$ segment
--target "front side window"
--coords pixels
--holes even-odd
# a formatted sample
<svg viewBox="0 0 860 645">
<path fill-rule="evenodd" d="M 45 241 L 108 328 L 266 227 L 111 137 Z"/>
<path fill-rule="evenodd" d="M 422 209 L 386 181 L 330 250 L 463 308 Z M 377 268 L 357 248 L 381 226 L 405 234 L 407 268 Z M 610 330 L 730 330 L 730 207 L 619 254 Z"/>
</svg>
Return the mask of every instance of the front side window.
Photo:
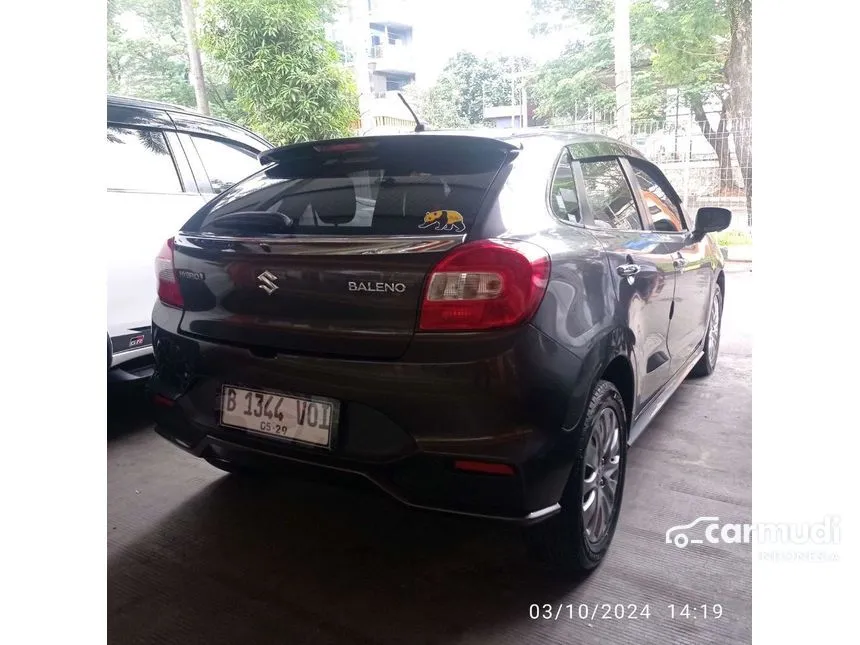
<svg viewBox="0 0 860 645">
<path fill-rule="evenodd" d="M 635 179 L 641 193 L 645 206 L 649 213 L 653 230 L 664 232 L 680 232 L 685 230 L 683 218 L 679 208 L 666 193 L 662 185 L 663 181 L 652 173 L 634 165 L 633 167 Z"/>
<path fill-rule="evenodd" d="M 108 176 L 107 188 L 112 189 L 159 193 L 173 193 L 182 192 L 181 182 L 164 134 L 158 130 L 123 127 L 107 125 L 108 162 L 106 165 Z"/>
<path fill-rule="evenodd" d="M 574 177 L 568 156 L 564 154 L 560 160 L 556 168 L 550 189 L 550 206 L 555 216 L 564 221 L 575 223 L 581 223 L 581 215 L 578 202 Z"/>
<path fill-rule="evenodd" d="M 219 193 L 260 169 L 261 165 L 253 153 L 225 142 L 210 138 L 192 135 L 191 138 L 203 164 L 214 192 Z"/>
<path fill-rule="evenodd" d="M 584 178 L 586 195 L 596 226 L 624 230 L 642 230 L 642 226 L 633 195 L 625 178 L 620 162 L 616 159 L 581 162 L 581 166 Z"/>
</svg>

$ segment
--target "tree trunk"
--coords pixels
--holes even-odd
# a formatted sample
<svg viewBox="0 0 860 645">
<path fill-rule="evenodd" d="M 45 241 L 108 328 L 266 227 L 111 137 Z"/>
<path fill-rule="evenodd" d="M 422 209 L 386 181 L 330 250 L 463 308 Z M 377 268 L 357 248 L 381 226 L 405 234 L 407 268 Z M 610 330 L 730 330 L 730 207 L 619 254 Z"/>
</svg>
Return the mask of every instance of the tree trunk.
<svg viewBox="0 0 860 645">
<path fill-rule="evenodd" d="M 190 68 L 190 79 L 195 92 L 197 110 L 202 114 L 209 115 L 210 109 L 203 71 L 201 58 L 197 38 L 196 20 L 194 11 L 193 0 L 180 0 L 181 4 L 183 23 L 186 36 Z"/>
<path fill-rule="evenodd" d="M 630 143 L 632 128 L 631 117 L 632 111 L 631 100 L 631 92 L 630 27 L 630 0 L 615 0 L 614 45 L 616 108 L 616 124 L 620 139 L 626 143 Z"/>
<path fill-rule="evenodd" d="M 719 166 L 719 182 L 718 195 L 730 194 L 735 187 L 732 166 L 731 151 L 729 143 L 728 118 L 728 107 L 730 102 L 727 97 L 723 99 L 718 125 L 716 131 L 711 125 L 707 118 L 701 98 L 697 96 L 688 97 L 694 117 L 704 136 L 716 153 Z"/>
<path fill-rule="evenodd" d="M 752 226 L 752 47 L 751 0 L 732 0 L 729 4 L 729 13 L 731 29 L 731 43 L 726 68 L 726 74 L 732 93 L 731 109 L 732 127 L 738 161 L 740 166 L 745 186 L 748 226 Z"/>
</svg>

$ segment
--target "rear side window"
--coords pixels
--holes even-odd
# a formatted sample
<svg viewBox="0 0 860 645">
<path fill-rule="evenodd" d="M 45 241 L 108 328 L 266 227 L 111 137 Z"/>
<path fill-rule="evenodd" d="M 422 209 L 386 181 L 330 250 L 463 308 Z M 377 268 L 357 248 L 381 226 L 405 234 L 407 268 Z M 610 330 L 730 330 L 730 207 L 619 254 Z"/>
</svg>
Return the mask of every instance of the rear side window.
<svg viewBox="0 0 860 645">
<path fill-rule="evenodd" d="M 624 230 L 641 230 L 642 226 L 632 193 L 626 180 L 621 165 L 617 159 L 582 162 L 581 166 L 585 182 L 585 192 L 596 226 Z"/>
<path fill-rule="evenodd" d="M 192 135 L 191 138 L 204 166 L 214 193 L 220 193 L 246 177 L 260 170 L 260 164 L 254 153 L 223 141 Z"/>
<path fill-rule="evenodd" d="M 239 184 L 223 195 L 208 212 L 204 211 L 191 221 L 186 229 L 215 233 L 290 233 L 324 235 L 422 235 L 466 233 L 474 223 L 484 196 L 507 156 L 507 144 L 489 143 L 448 142 L 444 136 L 397 137 L 335 145 L 322 144 L 303 146 L 280 157 L 278 163 Z"/>
<path fill-rule="evenodd" d="M 634 175 L 645 205 L 648 210 L 653 229 L 657 231 L 668 232 L 680 232 L 685 230 L 683 218 L 679 208 L 666 193 L 663 187 L 664 179 L 660 178 L 655 174 L 633 164 Z"/>
<path fill-rule="evenodd" d="M 574 177 L 571 166 L 570 160 L 567 154 L 563 154 L 556 168 L 550 190 L 550 206 L 556 217 L 564 221 L 576 223 L 581 223 L 581 215 L 578 202 Z"/>
<path fill-rule="evenodd" d="M 109 126 L 107 128 L 108 161 L 106 165 L 108 176 L 107 188 L 112 189 L 159 193 L 173 193 L 182 192 L 179 176 L 164 134 L 159 130 Z"/>
</svg>

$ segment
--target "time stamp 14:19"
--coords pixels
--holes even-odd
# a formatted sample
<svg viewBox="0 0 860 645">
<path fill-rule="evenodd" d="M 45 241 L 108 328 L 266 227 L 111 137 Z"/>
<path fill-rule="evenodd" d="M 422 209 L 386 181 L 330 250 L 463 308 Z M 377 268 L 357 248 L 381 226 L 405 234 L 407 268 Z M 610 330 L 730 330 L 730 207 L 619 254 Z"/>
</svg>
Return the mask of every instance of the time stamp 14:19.
<svg viewBox="0 0 860 645">
<path fill-rule="evenodd" d="M 529 618 L 533 620 L 583 620 L 587 621 L 610 620 L 633 620 L 657 618 L 665 618 L 677 620 L 711 620 L 723 618 L 724 613 L 723 606 L 719 604 L 665 604 L 658 606 L 649 604 L 623 603 L 600 603 L 538 604 L 529 605 Z"/>
</svg>

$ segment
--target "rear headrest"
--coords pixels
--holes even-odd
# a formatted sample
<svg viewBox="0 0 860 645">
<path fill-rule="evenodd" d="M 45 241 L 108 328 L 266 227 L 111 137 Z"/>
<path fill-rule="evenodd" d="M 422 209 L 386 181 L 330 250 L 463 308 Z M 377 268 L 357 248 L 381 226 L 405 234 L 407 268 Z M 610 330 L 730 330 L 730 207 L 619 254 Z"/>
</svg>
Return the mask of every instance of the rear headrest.
<svg viewBox="0 0 860 645">
<path fill-rule="evenodd" d="M 446 196 L 444 185 L 438 178 L 429 179 L 410 177 L 383 180 L 378 192 L 374 209 L 374 214 L 406 216 L 407 212 L 411 216 L 417 216 L 433 210 L 438 210 L 444 207 Z"/>
<path fill-rule="evenodd" d="M 338 179 L 318 179 L 314 181 L 313 191 L 310 195 L 310 203 L 318 219 L 324 223 L 336 225 L 350 223 L 356 216 L 356 195 L 354 185 L 350 180 Z"/>
<path fill-rule="evenodd" d="M 298 221 L 306 209 L 309 203 L 309 195 L 302 193 L 297 193 L 285 197 L 275 204 L 277 211 L 289 217 L 294 221 Z"/>
</svg>

